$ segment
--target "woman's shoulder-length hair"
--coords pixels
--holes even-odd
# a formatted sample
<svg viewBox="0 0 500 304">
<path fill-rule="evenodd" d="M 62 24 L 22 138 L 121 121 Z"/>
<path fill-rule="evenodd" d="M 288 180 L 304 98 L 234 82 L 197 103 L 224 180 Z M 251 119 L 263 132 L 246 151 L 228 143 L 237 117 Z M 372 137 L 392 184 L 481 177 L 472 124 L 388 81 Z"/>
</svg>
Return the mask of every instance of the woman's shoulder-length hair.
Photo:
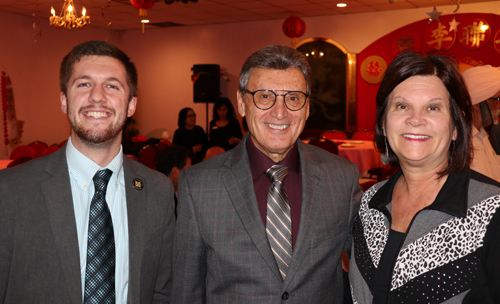
<svg viewBox="0 0 500 304">
<path fill-rule="evenodd" d="M 395 58 L 388 67 L 386 71 L 376 96 L 377 113 L 375 136 L 374 140 L 378 151 L 383 154 L 386 153 L 386 147 L 384 131 L 384 127 L 386 123 L 387 111 L 390 104 L 391 94 L 396 86 L 411 77 L 416 76 L 434 76 L 440 79 L 448 92 L 449 98 L 449 104 L 452 123 L 457 132 L 457 137 L 454 143 L 451 144 L 449 150 L 449 159 L 447 168 L 440 173 L 441 177 L 453 173 L 462 171 L 470 165 L 473 153 L 472 142 L 472 107 L 470 97 L 456 61 L 451 57 L 440 54 L 432 54 L 424 55 L 414 52 L 406 52 Z M 388 147 L 389 164 L 398 166 L 399 162 L 393 151 Z"/>
</svg>

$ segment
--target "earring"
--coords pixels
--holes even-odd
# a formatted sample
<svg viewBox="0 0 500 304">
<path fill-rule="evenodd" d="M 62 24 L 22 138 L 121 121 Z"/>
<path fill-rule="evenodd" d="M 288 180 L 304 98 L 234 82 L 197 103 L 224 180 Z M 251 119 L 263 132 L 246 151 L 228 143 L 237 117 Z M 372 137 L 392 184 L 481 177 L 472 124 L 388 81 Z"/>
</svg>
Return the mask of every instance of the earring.
<svg viewBox="0 0 500 304">
<path fill-rule="evenodd" d="M 389 163 L 389 155 L 388 150 L 387 137 L 384 137 L 386 150 L 384 154 L 381 155 L 381 161 L 383 164 L 384 165 L 388 165 Z"/>
<path fill-rule="evenodd" d="M 452 141 L 452 147 L 450 155 L 450 161 L 449 159 L 450 164 L 452 162 L 455 149 L 455 141 Z"/>
</svg>

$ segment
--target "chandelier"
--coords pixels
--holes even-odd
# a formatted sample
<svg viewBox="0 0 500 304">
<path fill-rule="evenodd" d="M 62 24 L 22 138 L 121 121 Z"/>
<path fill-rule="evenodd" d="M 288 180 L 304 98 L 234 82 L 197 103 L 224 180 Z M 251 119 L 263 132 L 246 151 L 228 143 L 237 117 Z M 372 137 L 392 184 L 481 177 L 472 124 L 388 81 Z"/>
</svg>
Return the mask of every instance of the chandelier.
<svg viewBox="0 0 500 304">
<path fill-rule="evenodd" d="M 52 6 L 51 9 L 50 24 L 56 27 L 65 27 L 69 29 L 77 28 L 81 28 L 90 22 L 90 17 L 86 15 L 86 10 L 83 6 L 82 12 L 82 16 L 80 17 L 77 16 L 74 10 L 73 0 L 64 0 L 64 4 L 61 11 L 60 15 L 56 16 L 54 8 Z"/>
</svg>

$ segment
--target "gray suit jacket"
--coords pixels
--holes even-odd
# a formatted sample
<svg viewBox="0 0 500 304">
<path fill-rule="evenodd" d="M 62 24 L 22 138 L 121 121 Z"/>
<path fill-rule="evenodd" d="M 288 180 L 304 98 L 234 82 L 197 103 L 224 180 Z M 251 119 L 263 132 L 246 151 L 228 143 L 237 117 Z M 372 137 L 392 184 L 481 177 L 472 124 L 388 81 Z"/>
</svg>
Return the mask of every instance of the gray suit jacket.
<svg viewBox="0 0 500 304">
<path fill-rule="evenodd" d="M 301 162 L 302 182 L 302 198 L 301 221 L 290 267 L 285 282 L 281 276 L 267 238 L 264 225 L 259 212 L 246 147 L 247 136 L 236 148 L 200 164 L 184 170 L 181 174 L 180 181 L 177 225 L 174 240 L 174 274 L 172 296 L 172 303 L 253 303 L 257 304 L 278 303 L 287 298 L 286 303 L 306 304 L 342 303 L 343 287 L 341 260 L 342 249 L 349 244 L 350 226 L 353 218 L 357 212 L 362 191 L 358 183 L 358 171 L 356 165 L 344 159 L 316 147 L 297 142 Z"/>
<path fill-rule="evenodd" d="M 77 234 L 69 175 L 64 147 L 54 153 L 13 168 L 0 171 L 0 303 L 12 304 L 37 303 L 59 304 L 64 303 L 80 304 L 83 302 Z M 171 284 L 171 267 L 174 221 L 173 187 L 171 183 L 164 175 L 149 169 L 125 156 L 124 167 L 129 233 L 129 284 L 128 303 L 169 303 Z M 142 180 L 144 186 L 142 190 L 135 190 L 131 181 L 136 178 Z"/>
</svg>

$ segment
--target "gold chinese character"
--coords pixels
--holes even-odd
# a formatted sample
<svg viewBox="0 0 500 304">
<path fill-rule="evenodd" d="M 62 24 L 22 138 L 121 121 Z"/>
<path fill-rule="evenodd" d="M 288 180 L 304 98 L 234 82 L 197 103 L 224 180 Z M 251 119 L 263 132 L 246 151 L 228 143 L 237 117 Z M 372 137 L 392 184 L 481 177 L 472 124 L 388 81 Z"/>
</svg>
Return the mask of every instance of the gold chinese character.
<svg viewBox="0 0 500 304">
<path fill-rule="evenodd" d="M 428 44 L 430 45 L 437 44 L 434 49 L 440 50 L 442 46 L 442 42 L 447 41 L 453 41 L 453 37 L 447 35 L 450 33 L 445 29 L 446 27 L 440 23 L 438 23 L 438 25 L 437 29 L 433 30 L 432 29 L 432 34 L 431 36 L 436 40 L 429 41 Z"/>
<path fill-rule="evenodd" d="M 468 26 L 463 27 L 463 35 L 460 41 L 461 42 L 465 42 L 465 45 L 473 47 L 477 47 L 476 48 L 480 46 L 481 41 L 484 41 L 485 37 L 485 32 L 488 28 L 487 24 L 486 26 L 481 20 L 478 24 L 478 22 L 473 22 L 473 24 Z"/>
</svg>

